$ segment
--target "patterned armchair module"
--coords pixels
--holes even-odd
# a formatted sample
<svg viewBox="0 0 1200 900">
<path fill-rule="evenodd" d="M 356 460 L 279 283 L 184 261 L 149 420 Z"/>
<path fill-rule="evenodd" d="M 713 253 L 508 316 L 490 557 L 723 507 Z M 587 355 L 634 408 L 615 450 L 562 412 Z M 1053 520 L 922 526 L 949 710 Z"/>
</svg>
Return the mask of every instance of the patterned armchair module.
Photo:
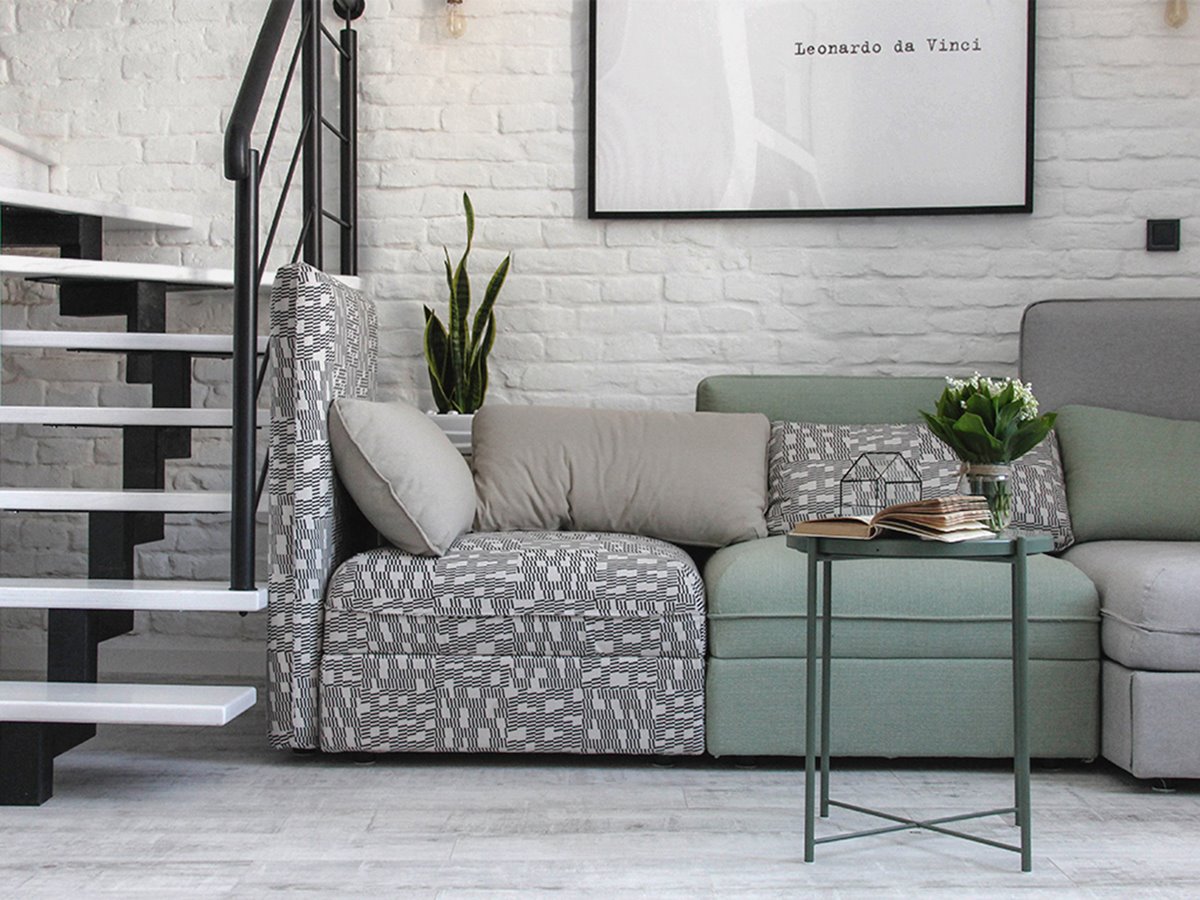
<svg viewBox="0 0 1200 900">
<path fill-rule="evenodd" d="M 465 534 L 440 558 L 415 556 L 379 543 L 334 475 L 326 418 L 334 399 L 374 395 L 377 329 L 374 307 L 363 295 L 303 264 L 282 269 L 272 295 L 270 340 L 274 372 L 271 427 L 269 683 L 271 740 L 275 746 L 335 751 L 530 752 L 694 754 L 704 753 L 705 600 L 702 578 L 687 553 L 664 541 L 632 535 L 542 531 Z"/>
</svg>

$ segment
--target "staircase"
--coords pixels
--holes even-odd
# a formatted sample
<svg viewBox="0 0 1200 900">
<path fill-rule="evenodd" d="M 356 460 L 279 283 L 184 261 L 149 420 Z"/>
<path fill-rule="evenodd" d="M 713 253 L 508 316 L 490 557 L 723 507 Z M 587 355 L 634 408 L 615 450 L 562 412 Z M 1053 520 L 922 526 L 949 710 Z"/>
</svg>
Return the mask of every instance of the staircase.
<svg viewBox="0 0 1200 900">
<path fill-rule="evenodd" d="M 104 233 L 119 230 L 187 230 L 193 226 L 188 215 L 48 192 L 54 153 L 0 128 L 0 301 L 20 279 L 55 285 L 59 319 L 124 316 L 125 331 L 0 330 L 0 355 L 50 349 L 124 357 L 126 383 L 149 385 L 149 407 L 0 406 L 0 426 L 31 425 L 121 429 L 123 483 L 110 489 L 0 487 L 0 512 L 31 517 L 46 512 L 86 512 L 89 526 L 86 578 L 0 578 L 0 608 L 48 609 L 46 682 L 0 681 L 0 805 L 40 805 L 52 796 L 54 758 L 95 735 L 97 724 L 222 726 L 255 705 L 254 687 L 103 683 L 98 672 L 99 644 L 132 631 L 135 611 L 215 611 L 246 614 L 264 610 L 268 597 L 254 580 L 254 517 L 263 481 L 255 451 L 254 430 L 267 424 L 256 398 L 265 376 L 266 339 L 256 333 L 258 295 L 275 281 L 265 266 L 297 160 L 304 154 L 305 223 L 300 238 L 305 260 L 321 266 L 321 217 L 342 224 L 342 272 L 355 271 L 353 183 L 355 114 L 352 108 L 356 78 L 351 20 L 362 13 L 362 4 L 334 3 L 346 26 L 338 51 L 342 58 L 342 130 L 338 133 L 321 113 L 319 40 L 333 35 L 321 24 L 317 0 L 301 0 L 300 36 L 286 84 L 303 55 L 305 123 L 263 255 L 258 254 L 258 151 L 249 149 L 249 135 L 294 0 L 271 0 L 226 141 L 250 160 L 253 185 L 237 177 L 237 250 L 232 270 L 105 260 Z M 168 513 L 231 514 L 231 582 L 162 581 L 136 578 L 136 547 L 164 539 Z M 166 490 L 166 461 L 189 458 L 194 427 L 233 431 L 230 491 Z M 167 305 L 178 292 L 225 291 L 233 300 L 229 335 L 167 333 Z M 192 361 L 203 356 L 230 359 L 234 409 L 192 409 Z M 341 217 L 321 208 L 320 126 L 330 127 L 344 142 Z M 272 126 L 263 157 L 267 156 L 276 133 Z"/>
</svg>

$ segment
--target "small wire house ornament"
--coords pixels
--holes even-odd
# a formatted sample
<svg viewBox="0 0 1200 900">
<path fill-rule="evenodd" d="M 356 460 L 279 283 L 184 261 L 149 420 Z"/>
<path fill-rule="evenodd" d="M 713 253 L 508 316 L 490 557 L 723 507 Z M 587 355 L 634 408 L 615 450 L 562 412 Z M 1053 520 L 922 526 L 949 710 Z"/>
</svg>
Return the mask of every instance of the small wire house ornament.
<svg viewBox="0 0 1200 900">
<path fill-rule="evenodd" d="M 898 503 L 920 500 L 923 492 L 922 479 L 917 468 L 900 452 L 868 451 L 859 454 L 839 481 L 838 496 L 838 515 L 872 515 L 885 507 Z"/>
</svg>

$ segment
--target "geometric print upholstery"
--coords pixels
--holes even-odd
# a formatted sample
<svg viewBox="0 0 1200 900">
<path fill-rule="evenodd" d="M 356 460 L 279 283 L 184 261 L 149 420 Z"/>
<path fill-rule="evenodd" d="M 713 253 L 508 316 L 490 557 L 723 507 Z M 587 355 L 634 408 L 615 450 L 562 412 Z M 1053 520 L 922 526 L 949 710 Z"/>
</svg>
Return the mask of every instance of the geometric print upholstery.
<svg viewBox="0 0 1200 900">
<path fill-rule="evenodd" d="M 690 556 L 671 544 L 641 536 L 576 532 L 507 532 L 463 535 L 439 558 L 417 557 L 388 546 L 363 552 L 344 562 L 331 579 L 326 599 L 320 703 L 321 747 L 326 750 L 399 751 L 629 753 L 681 754 L 704 752 L 705 611 L 703 582 Z"/>
<path fill-rule="evenodd" d="M 776 421 L 772 423 L 768 454 L 768 531 L 772 534 L 785 534 L 800 519 L 838 515 L 839 482 L 861 452 L 898 452 L 915 467 L 922 480 L 923 497 L 935 496 L 936 488 L 956 483 L 960 463 L 953 454 L 921 424 L 839 425 Z"/>
<path fill-rule="evenodd" d="M 922 424 L 833 424 L 774 421 L 768 449 L 768 495 L 767 524 L 770 535 L 786 534 L 798 520 L 838 515 L 839 482 L 861 452 L 900 452 L 916 469 L 922 480 L 922 496 L 927 498 L 958 494 L 961 461 Z M 1045 441 L 1011 465 L 1012 530 L 1050 533 L 1059 551 L 1073 543 L 1063 470 L 1056 434 L 1052 431 Z"/>
<path fill-rule="evenodd" d="M 362 294 L 306 264 L 281 267 L 272 290 L 270 312 L 271 420 L 269 437 L 268 514 L 269 525 L 268 696 L 269 736 L 273 746 L 312 749 L 318 746 L 318 696 L 325 586 L 331 572 L 345 559 L 373 540 L 334 474 L 326 424 L 329 405 L 337 398 L 373 398 L 375 386 L 378 326 L 374 305 Z"/>
<path fill-rule="evenodd" d="M 328 407 L 337 398 L 374 398 L 378 328 L 375 308 L 362 294 L 302 263 L 280 269 L 272 292 L 270 321 L 271 395 L 269 510 L 268 714 L 270 741 L 276 747 L 319 748 L 329 751 L 483 751 L 692 754 L 704 752 L 705 607 L 702 579 L 688 555 L 670 544 L 630 535 L 573 533 L 465 534 L 439 559 L 416 557 L 379 544 L 334 473 L 327 424 Z"/>
<path fill-rule="evenodd" d="M 654 618 L 672 614 L 704 618 L 704 588 L 699 572 L 687 553 L 668 542 L 641 536 L 605 533 L 536 531 L 522 532 L 469 533 L 457 538 L 442 557 L 414 556 L 389 546 L 366 551 L 345 562 L 332 576 L 325 605 L 364 612 L 459 617 L 531 615 Z"/>
<path fill-rule="evenodd" d="M 320 748 L 329 752 L 535 752 L 544 753 L 693 755 L 704 753 L 704 662 L 703 658 L 597 657 L 502 657 L 326 654 L 322 659 Z"/>
</svg>

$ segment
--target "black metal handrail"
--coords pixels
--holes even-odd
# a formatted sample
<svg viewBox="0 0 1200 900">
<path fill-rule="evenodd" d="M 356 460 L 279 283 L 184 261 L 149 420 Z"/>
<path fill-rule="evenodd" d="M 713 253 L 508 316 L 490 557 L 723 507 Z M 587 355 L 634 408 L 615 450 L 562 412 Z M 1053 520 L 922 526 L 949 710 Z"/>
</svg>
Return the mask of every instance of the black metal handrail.
<svg viewBox="0 0 1200 900">
<path fill-rule="evenodd" d="M 231 113 L 225 136 L 224 168 L 226 179 L 234 181 L 245 180 L 249 171 L 253 130 L 279 47 L 291 17 L 296 0 L 271 0 Z"/>
<path fill-rule="evenodd" d="M 269 463 L 264 459 L 261 476 L 256 471 L 256 408 L 268 361 L 257 356 L 258 293 L 299 161 L 302 172 L 303 208 L 302 223 L 292 260 L 300 259 L 323 269 L 323 221 L 328 218 L 340 228 L 340 273 L 357 275 L 357 35 L 350 23 L 364 12 L 365 0 L 333 0 L 334 11 L 345 24 L 337 41 L 321 21 L 319 0 L 300 0 L 300 29 L 262 151 L 254 148 L 253 134 L 275 63 L 297 0 L 271 0 L 225 129 L 224 176 L 235 183 L 234 247 L 233 407 L 231 589 L 245 590 L 254 588 L 255 517 Z M 301 128 L 272 218 L 264 248 L 260 254 L 260 191 L 262 175 L 274 144 L 299 59 L 301 72 Z M 322 114 L 320 41 L 323 37 L 333 43 L 339 58 L 340 92 L 340 123 L 337 127 Z M 324 209 L 321 155 L 322 130 L 332 132 L 339 142 L 340 205 L 338 215 Z"/>
</svg>

